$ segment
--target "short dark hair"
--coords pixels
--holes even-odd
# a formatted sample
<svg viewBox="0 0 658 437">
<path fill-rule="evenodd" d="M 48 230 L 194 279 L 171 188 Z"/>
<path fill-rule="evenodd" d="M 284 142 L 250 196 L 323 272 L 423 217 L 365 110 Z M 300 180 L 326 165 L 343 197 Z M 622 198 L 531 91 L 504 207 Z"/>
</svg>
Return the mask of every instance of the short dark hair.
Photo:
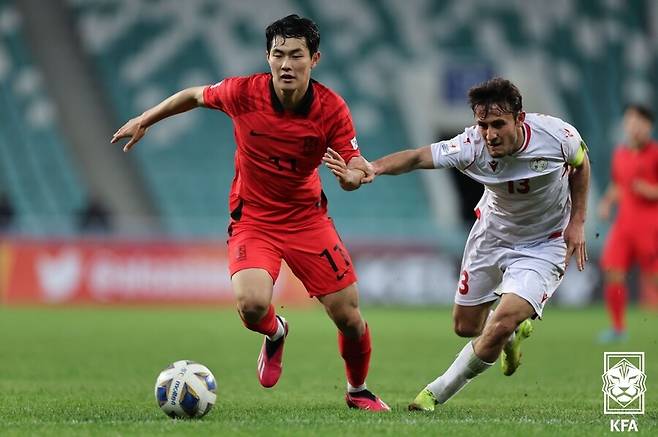
<svg viewBox="0 0 658 437">
<path fill-rule="evenodd" d="M 311 56 L 318 51 L 320 42 L 320 33 L 316 24 L 310 19 L 301 17 L 293 13 L 270 24 L 265 30 L 267 52 L 269 53 L 274 39 L 277 36 L 284 38 L 305 38 L 307 46 Z"/>
<path fill-rule="evenodd" d="M 624 112 L 629 111 L 627 110 L 632 110 L 638 113 L 642 117 L 649 121 L 652 125 L 655 119 L 654 112 L 647 106 L 643 104 L 637 103 L 631 103 L 626 105 Z"/>
<path fill-rule="evenodd" d="M 469 102 L 474 113 L 477 106 L 482 106 L 486 114 L 491 110 L 492 106 L 496 106 L 502 111 L 508 113 L 512 113 L 515 118 L 522 110 L 522 96 L 518 89 L 511 81 L 498 77 L 491 79 L 470 88 L 468 95 Z"/>
</svg>

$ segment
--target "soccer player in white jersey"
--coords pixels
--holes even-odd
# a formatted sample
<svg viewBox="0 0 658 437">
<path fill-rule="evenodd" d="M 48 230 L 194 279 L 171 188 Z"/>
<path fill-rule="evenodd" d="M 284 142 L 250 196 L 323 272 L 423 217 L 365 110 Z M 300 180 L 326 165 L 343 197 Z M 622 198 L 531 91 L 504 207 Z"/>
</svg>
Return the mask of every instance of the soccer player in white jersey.
<svg viewBox="0 0 658 437">
<path fill-rule="evenodd" d="M 517 87 L 508 80 L 495 78 L 470 89 L 468 96 L 476 123 L 454 138 L 418 148 L 394 153 L 372 162 L 376 175 L 396 175 L 414 170 L 454 167 L 485 186 L 485 191 L 475 210 L 477 218 L 465 247 L 453 312 L 455 333 L 463 337 L 473 337 L 443 374 L 424 388 L 409 406 L 410 410 L 434 411 L 435 405 L 446 402 L 473 378 L 490 367 L 502 353 L 501 361 L 504 374 L 512 375 L 520 363 L 520 341 L 533 331 L 529 319 L 542 316 L 543 307 L 560 283 L 570 258 L 574 256 L 579 270 L 583 270 L 587 257 L 585 245 L 584 226 L 590 170 L 586 146 L 575 127 L 555 117 L 523 112 L 521 95 Z M 500 301 L 493 312 L 492 307 L 495 301 Z"/>
</svg>

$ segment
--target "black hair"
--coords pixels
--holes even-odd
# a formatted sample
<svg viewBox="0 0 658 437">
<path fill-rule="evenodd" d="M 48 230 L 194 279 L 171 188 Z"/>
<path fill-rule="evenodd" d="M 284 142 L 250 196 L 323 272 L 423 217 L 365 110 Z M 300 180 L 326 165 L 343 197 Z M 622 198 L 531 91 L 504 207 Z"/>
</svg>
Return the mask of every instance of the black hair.
<svg viewBox="0 0 658 437">
<path fill-rule="evenodd" d="M 469 89 L 468 96 L 469 102 L 474 113 L 477 106 L 482 106 L 486 114 L 495 106 L 505 113 L 512 113 L 515 119 L 522 110 L 522 96 L 518 89 L 511 81 L 498 77 L 496 77 L 479 84 Z"/>
<path fill-rule="evenodd" d="M 320 42 L 320 34 L 317 26 L 311 19 L 300 17 L 295 14 L 287 16 L 272 23 L 265 30 L 267 52 L 269 53 L 274 39 L 277 35 L 283 38 L 305 38 L 307 46 L 311 56 L 318 51 Z"/>
<path fill-rule="evenodd" d="M 638 103 L 631 103 L 626 105 L 624 112 L 629 111 L 627 110 L 632 110 L 638 113 L 639 115 L 653 124 L 654 120 L 655 120 L 654 113 L 648 106 Z"/>
</svg>

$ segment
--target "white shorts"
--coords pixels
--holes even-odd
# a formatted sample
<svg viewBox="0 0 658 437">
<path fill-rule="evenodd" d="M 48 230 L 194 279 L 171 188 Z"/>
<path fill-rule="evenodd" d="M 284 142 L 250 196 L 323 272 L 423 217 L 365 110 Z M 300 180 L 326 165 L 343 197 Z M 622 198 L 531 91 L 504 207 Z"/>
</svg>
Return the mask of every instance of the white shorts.
<svg viewBox="0 0 658 437">
<path fill-rule="evenodd" d="M 503 294 L 512 293 L 521 297 L 531 304 L 537 316 L 541 318 L 544 306 L 560 284 L 564 274 L 566 251 L 566 245 L 562 237 L 528 244 L 512 246 L 488 235 L 478 221 L 472 229 L 465 247 L 461 270 L 461 274 L 455 297 L 455 304 L 466 306 L 473 306 L 496 300 Z"/>
</svg>

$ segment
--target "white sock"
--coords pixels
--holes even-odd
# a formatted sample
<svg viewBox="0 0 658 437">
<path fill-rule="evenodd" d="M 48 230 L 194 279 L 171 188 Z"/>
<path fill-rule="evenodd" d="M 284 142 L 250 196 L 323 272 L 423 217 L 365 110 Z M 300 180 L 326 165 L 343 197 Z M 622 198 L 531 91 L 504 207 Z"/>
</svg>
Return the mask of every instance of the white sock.
<svg viewBox="0 0 658 437">
<path fill-rule="evenodd" d="M 357 387 L 352 386 L 348 381 L 347 386 L 347 390 L 349 393 L 353 393 L 365 390 L 367 389 L 366 383 L 365 382 L 361 385 Z"/>
<path fill-rule="evenodd" d="M 277 322 L 277 331 L 272 335 L 267 338 L 271 341 L 275 341 L 279 339 L 284 335 L 285 331 L 283 321 L 286 320 L 279 316 L 276 316 Z"/>
<path fill-rule="evenodd" d="M 455 360 L 444 374 L 426 386 L 435 396 L 439 404 L 443 404 L 460 390 L 473 378 L 493 365 L 493 363 L 488 363 L 483 361 L 475 355 L 472 342 L 469 342 L 460 352 Z"/>
<path fill-rule="evenodd" d="M 510 336 L 506 342 L 506 345 L 509 345 L 515 338 L 516 331 L 514 331 Z M 485 322 L 485 326 L 492 318 L 494 313 L 494 310 L 490 310 L 489 314 Z"/>
</svg>

